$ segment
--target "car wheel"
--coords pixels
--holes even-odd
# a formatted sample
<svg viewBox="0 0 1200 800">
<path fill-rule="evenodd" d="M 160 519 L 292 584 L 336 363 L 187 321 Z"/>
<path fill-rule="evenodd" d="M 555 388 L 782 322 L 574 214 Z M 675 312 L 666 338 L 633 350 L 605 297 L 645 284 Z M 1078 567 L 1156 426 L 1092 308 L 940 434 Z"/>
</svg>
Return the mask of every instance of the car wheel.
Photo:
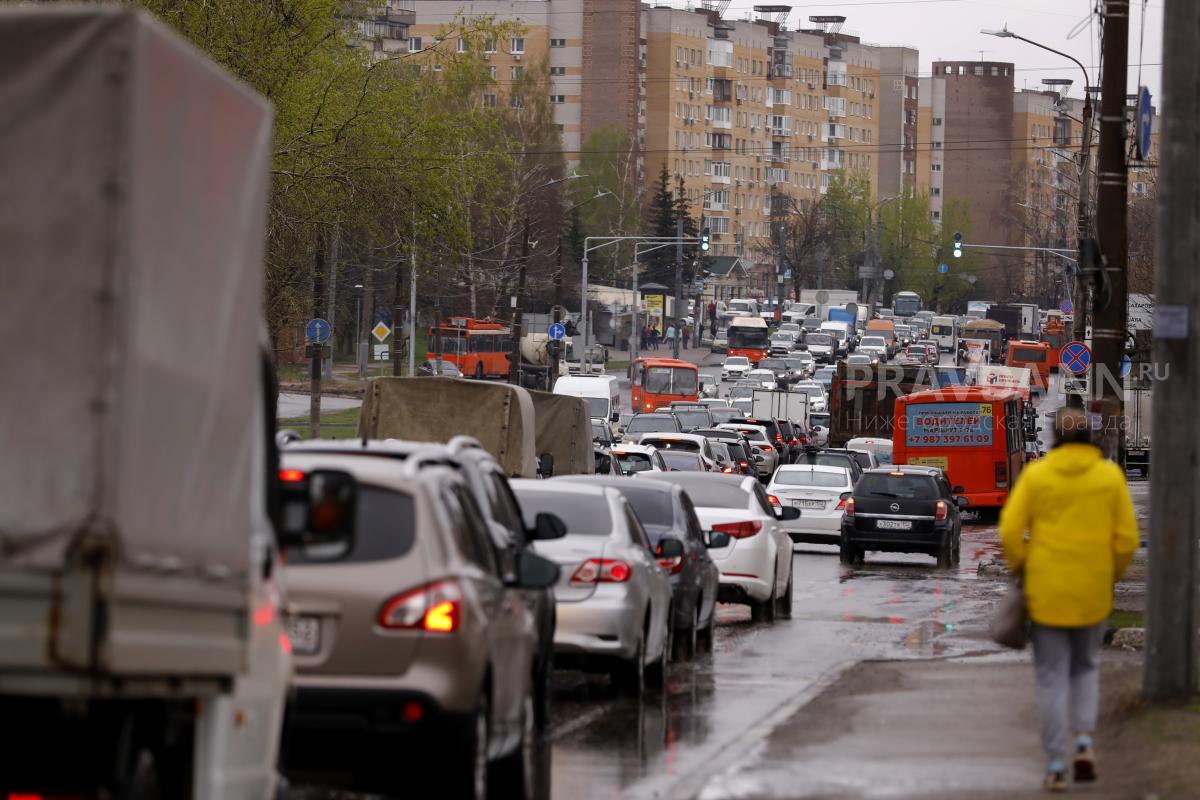
<svg viewBox="0 0 1200 800">
<path fill-rule="evenodd" d="M 700 625 L 700 598 L 696 598 L 694 617 L 690 626 L 675 635 L 674 640 L 674 653 L 673 657 L 675 661 L 691 660 L 695 657 L 699 649 Z"/>
<path fill-rule="evenodd" d="M 793 577 L 789 576 L 788 583 L 784 595 L 778 601 L 776 613 L 779 618 L 784 619 L 790 619 L 792 615 L 793 589 Z"/>
<path fill-rule="evenodd" d="M 947 532 L 936 551 L 937 565 L 940 568 L 950 568 L 953 564 L 953 533 Z"/>
<path fill-rule="evenodd" d="M 489 782 L 488 789 L 496 800 L 506 800 L 510 798 L 521 798 L 521 800 L 533 800 L 534 795 L 536 767 L 535 762 L 538 741 L 535 726 L 535 687 L 531 686 L 527 692 L 523 704 L 521 726 L 521 739 L 514 751 L 496 762 L 493 769 L 495 778 Z"/>
<path fill-rule="evenodd" d="M 961 553 L 961 531 L 955 533 L 953 541 L 952 562 L 955 566 L 960 563 Z"/>
<path fill-rule="evenodd" d="M 858 548 L 851 544 L 844 535 L 839 544 L 839 552 L 840 562 L 845 565 L 854 565 L 859 559 Z"/>
<path fill-rule="evenodd" d="M 752 622 L 773 622 L 775 618 L 776 603 L 777 603 L 774 587 L 772 587 L 771 595 L 764 601 L 752 604 L 751 609 Z"/>
<path fill-rule="evenodd" d="M 488 751 L 490 718 L 489 713 L 489 702 L 486 691 L 481 691 L 472 718 L 464 730 L 461 748 L 461 768 L 452 771 L 450 796 L 464 798 L 471 800 L 485 800 L 488 795 L 489 776 Z"/>
<path fill-rule="evenodd" d="M 665 686 L 669 665 L 674 647 L 673 624 L 673 609 L 668 609 L 667 619 L 665 624 L 663 648 L 660 658 L 647 668 L 647 682 L 655 688 L 661 688 Z"/>
<path fill-rule="evenodd" d="M 708 624 L 700 630 L 698 638 L 698 652 L 703 652 L 712 653 L 713 649 L 715 629 L 715 604 Z"/>
<path fill-rule="evenodd" d="M 645 632 L 643 631 L 639 636 L 634 657 L 630 660 L 619 663 L 612 672 L 612 680 L 614 685 L 619 690 L 635 698 L 641 698 L 645 690 Z"/>
</svg>

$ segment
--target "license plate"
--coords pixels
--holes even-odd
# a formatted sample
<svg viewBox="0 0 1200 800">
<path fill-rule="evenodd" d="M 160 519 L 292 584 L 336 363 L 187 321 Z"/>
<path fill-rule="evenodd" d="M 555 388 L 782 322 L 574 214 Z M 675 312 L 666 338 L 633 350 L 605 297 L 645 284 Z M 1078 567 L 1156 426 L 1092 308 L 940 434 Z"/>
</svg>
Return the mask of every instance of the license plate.
<svg viewBox="0 0 1200 800">
<path fill-rule="evenodd" d="M 824 509 L 825 505 L 825 502 L 821 500 L 792 500 L 792 506 L 803 509 Z"/>
<path fill-rule="evenodd" d="M 288 627 L 288 633 L 294 653 L 308 655 L 318 652 L 320 645 L 320 621 L 317 617 L 305 616 L 297 616 L 289 618 Z"/>
<path fill-rule="evenodd" d="M 889 530 L 910 530 L 913 522 L 904 520 L 890 520 L 882 519 L 876 521 L 877 528 Z"/>
</svg>

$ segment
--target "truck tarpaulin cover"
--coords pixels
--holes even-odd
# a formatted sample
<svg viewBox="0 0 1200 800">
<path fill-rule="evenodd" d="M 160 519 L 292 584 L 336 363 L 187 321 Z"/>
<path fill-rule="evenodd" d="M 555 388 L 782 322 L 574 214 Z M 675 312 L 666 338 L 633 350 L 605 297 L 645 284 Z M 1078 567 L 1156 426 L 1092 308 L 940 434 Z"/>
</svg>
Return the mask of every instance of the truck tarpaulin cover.
<svg viewBox="0 0 1200 800">
<path fill-rule="evenodd" d="M 202 574 L 207 580 L 244 582 L 250 556 L 251 492 L 262 485 L 254 458 L 262 443 L 259 344 L 266 202 L 271 151 L 271 107 L 145 13 L 119 8 L 33 8 L 0 11 L 0 215 L 2 222 L 0 368 L 6 383 L 0 403 L 0 568 L 60 569 L 68 544 L 84 531 L 115 539 L 121 565 L 168 569 L 180 577 Z"/>
<path fill-rule="evenodd" d="M 495 458 L 508 475 L 534 477 L 536 473 L 535 431 L 533 406 L 529 391 L 512 385 L 438 377 L 403 378 L 397 377 L 382 377 L 369 380 L 359 424 L 358 436 L 376 439 L 390 438 L 444 443 L 459 435 L 473 436 Z"/>
<path fill-rule="evenodd" d="M 554 475 L 587 474 L 593 473 L 595 460 L 592 441 L 591 422 L 586 401 L 581 398 L 538 391 L 529 391 L 533 401 L 535 421 L 535 448 L 538 456 L 549 452 L 554 458 Z"/>
</svg>

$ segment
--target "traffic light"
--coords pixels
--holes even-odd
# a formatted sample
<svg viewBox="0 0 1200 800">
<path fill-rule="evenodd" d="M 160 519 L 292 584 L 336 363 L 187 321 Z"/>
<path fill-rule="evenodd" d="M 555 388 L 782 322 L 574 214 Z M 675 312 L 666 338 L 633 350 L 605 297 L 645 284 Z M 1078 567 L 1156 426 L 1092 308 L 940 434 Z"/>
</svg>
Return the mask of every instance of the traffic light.
<svg viewBox="0 0 1200 800">
<path fill-rule="evenodd" d="M 706 253 L 710 248 L 710 229 L 707 227 L 701 229 L 700 234 L 700 245 L 701 251 Z"/>
<path fill-rule="evenodd" d="M 953 246 L 953 258 L 961 258 L 963 254 L 962 245 L 962 236 L 961 232 L 955 232 L 953 238 L 954 239 Z"/>
</svg>

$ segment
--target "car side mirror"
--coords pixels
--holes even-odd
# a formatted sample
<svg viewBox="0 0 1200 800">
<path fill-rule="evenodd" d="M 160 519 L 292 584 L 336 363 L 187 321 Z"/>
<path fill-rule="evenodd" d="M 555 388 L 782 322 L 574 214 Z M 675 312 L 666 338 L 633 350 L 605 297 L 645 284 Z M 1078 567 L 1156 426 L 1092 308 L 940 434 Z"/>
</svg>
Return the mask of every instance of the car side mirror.
<svg viewBox="0 0 1200 800">
<path fill-rule="evenodd" d="M 610 422 L 615 422 L 619 421 L 620 417 L 620 411 L 613 411 L 610 416 Z"/>
<path fill-rule="evenodd" d="M 957 485 L 952 488 L 952 493 L 956 495 L 962 494 L 965 492 L 965 488 L 961 485 Z"/>
<path fill-rule="evenodd" d="M 802 516 L 799 509 L 789 506 L 775 506 L 774 512 L 777 519 L 781 521 L 790 521 L 798 519 Z"/>
<path fill-rule="evenodd" d="M 516 580 L 512 585 L 525 589 L 541 589 L 553 587 L 557 582 L 560 576 L 560 567 L 552 561 L 529 551 L 521 551 L 516 558 Z"/>
<path fill-rule="evenodd" d="M 954 499 L 957 506 L 961 508 L 968 506 L 970 502 L 968 497 L 962 496 L 956 496 Z"/>
<path fill-rule="evenodd" d="M 656 557 L 662 559 L 682 558 L 686 552 L 683 544 L 679 539 L 673 538 L 665 538 L 660 540 L 656 548 L 655 553 Z"/>
<path fill-rule="evenodd" d="M 706 530 L 704 533 L 704 543 L 708 549 L 718 549 L 726 547 L 731 543 L 732 538 L 728 533 Z"/>
<path fill-rule="evenodd" d="M 357 482 L 348 472 L 333 470 L 315 470 L 307 473 L 300 470 L 282 469 L 279 474 L 280 490 L 280 512 L 278 538 L 280 545 L 286 547 L 317 547 L 330 549 L 335 557 L 349 551 L 353 541 L 357 503 Z"/>
<path fill-rule="evenodd" d="M 540 541 L 559 539 L 567 534 L 567 527 L 560 517 L 551 513 L 541 512 L 536 515 L 534 527 L 528 531 L 529 539 Z"/>
<path fill-rule="evenodd" d="M 554 456 L 550 453 L 542 453 L 538 459 L 538 474 L 544 478 L 549 478 L 553 476 L 554 472 Z"/>
</svg>

